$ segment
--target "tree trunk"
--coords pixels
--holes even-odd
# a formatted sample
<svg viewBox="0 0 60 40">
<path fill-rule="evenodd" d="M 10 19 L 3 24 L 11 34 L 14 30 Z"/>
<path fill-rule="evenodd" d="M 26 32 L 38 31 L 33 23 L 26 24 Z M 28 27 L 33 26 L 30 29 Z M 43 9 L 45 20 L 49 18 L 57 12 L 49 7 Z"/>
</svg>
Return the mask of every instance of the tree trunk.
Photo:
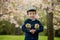
<svg viewBox="0 0 60 40">
<path fill-rule="evenodd" d="M 53 23 L 53 12 L 49 12 L 51 13 L 47 13 L 47 26 L 48 36 L 48 40 L 54 40 L 54 34 Z"/>
</svg>

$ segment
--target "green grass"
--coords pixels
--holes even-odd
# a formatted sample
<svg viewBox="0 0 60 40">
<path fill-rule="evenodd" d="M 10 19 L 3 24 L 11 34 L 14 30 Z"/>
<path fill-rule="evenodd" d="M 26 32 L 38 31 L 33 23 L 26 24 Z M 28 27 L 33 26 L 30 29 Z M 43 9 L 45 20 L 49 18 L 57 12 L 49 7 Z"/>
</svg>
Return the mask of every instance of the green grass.
<svg viewBox="0 0 60 40">
<path fill-rule="evenodd" d="M 24 36 L 19 36 L 21 35 L 17 36 L 13 36 L 15 35 L 11 36 L 13 35 L 0 35 L 0 40 L 24 40 Z M 39 40 L 47 40 L 47 36 L 39 36 Z M 54 40 L 60 40 L 60 38 L 55 37 Z"/>
</svg>

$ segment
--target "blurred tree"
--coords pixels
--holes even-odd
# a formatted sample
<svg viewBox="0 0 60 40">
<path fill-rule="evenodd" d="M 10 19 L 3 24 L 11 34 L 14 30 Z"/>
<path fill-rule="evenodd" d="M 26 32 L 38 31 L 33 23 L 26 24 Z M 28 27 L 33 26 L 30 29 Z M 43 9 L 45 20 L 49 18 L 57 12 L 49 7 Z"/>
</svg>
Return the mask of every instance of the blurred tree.
<svg viewBox="0 0 60 40">
<path fill-rule="evenodd" d="M 53 13 L 54 7 L 53 9 L 54 5 L 53 0 L 44 0 L 46 5 L 45 9 L 47 14 L 47 28 L 48 36 L 48 40 L 54 40 L 54 34 L 53 23 Z"/>
<path fill-rule="evenodd" d="M 11 24 L 10 22 L 3 20 L 1 21 L 0 22 L 0 34 L 9 34 L 14 35 L 15 33 L 15 24 Z"/>
</svg>

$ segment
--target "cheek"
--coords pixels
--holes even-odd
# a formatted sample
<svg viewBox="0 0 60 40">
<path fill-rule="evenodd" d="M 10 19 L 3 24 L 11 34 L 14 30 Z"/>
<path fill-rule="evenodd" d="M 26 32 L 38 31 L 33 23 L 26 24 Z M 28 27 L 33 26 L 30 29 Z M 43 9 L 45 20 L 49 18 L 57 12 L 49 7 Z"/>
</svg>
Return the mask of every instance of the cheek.
<svg viewBox="0 0 60 40">
<path fill-rule="evenodd" d="M 28 15 L 28 17 L 31 17 L 31 15 Z"/>
<path fill-rule="evenodd" d="M 35 15 L 30 15 L 28 16 L 33 17 Z"/>
<path fill-rule="evenodd" d="M 32 15 L 29 17 L 33 18 L 36 16 Z"/>
<path fill-rule="evenodd" d="M 27 15 L 30 17 L 35 17 L 37 15 Z"/>
</svg>

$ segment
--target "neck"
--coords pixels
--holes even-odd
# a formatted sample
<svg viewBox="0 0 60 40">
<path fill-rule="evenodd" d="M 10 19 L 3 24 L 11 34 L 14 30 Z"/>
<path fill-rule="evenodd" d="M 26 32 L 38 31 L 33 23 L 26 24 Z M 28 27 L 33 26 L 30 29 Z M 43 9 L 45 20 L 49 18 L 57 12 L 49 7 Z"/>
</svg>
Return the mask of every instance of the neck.
<svg viewBox="0 0 60 40">
<path fill-rule="evenodd" d="M 34 18 L 29 18 L 33 21 L 36 19 Z"/>
</svg>

